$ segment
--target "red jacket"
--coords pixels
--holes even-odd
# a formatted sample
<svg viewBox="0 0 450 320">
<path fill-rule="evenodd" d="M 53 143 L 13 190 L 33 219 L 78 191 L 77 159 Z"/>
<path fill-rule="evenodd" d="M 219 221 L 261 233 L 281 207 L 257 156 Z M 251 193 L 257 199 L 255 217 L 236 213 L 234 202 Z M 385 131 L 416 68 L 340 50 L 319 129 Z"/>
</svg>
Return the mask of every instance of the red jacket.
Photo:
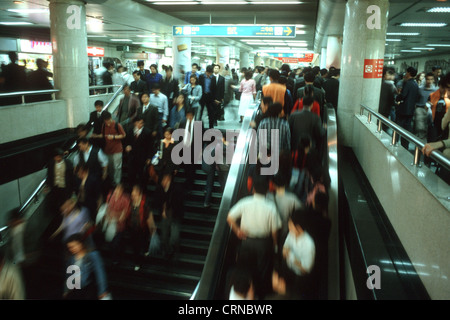
<svg viewBox="0 0 450 320">
<path fill-rule="evenodd" d="M 298 99 L 295 104 L 291 112 L 291 114 L 296 111 L 301 111 L 303 108 L 303 99 Z M 313 106 L 311 110 L 311 112 L 316 113 L 320 118 L 320 106 L 318 102 L 316 101 L 314 101 Z"/>
</svg>

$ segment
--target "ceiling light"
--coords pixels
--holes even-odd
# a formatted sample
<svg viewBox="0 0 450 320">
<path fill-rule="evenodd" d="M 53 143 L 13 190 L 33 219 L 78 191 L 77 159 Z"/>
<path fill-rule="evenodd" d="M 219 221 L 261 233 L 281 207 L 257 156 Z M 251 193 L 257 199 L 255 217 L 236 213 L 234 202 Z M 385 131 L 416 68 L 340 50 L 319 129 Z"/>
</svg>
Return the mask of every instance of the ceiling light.
<svg viewBox="0 0 450 320">
<path fill-rule="evenodd" d="M 395 42 L 399 42 L 403 40 L 399 39 L 386 39 L 386 41 Z"/>
<path fill-rule="evenodd" d="M 391 36 L 416 36 L 421 34 L 419 32 L 415 32 L 413 33 L 386 33 L 386 35 Z"/>
<path fill-rule="evenodd" d="M 416 52 L 420 53 L 422 51 L 418 50 L 401 50 L 401 52 Z"/>
<path fill-rule="evenodd" d="M 415 47 L 411 49 L 414 50 L 435 50 L 435 48 L 430 47 L 426 48 L 420 47 Z"/>
<path fill-rule="evenodd" d="M 49 9 L 8 9 L 7 11 L 19 13 L 25 14 L 40 13 L 49 13 Z"/>
<path fill-rule="evenodd" d="M 286 43 L 290 46 L 295 47 L 306 47 L 309 45 L 306 43 Z"/>
<path fill-rule="evenodd" d="M 33 23 L 27 22 L 0 22 L 0 25 L 30 25 Z"/>
<path fill-rule="evenodd" d="M 200 3 L 196 2 L 169 2 L 166 1 L 162 2 L 154 2 L 151 4 L 156 5 L 196 5 Z"/>
<path fill-rule="evenodd" d="M 111 41 L 122 42 L 130 42 L 133 40 L 129 39 L 110 39 Z"/>
<path fill-rule="evenodd" d="M 401 23 L 400 26 L 403 27 L 443 27 L 447 26 L 447 23 Z"/>
<path fill-rule="evenodd" d="M 142 38 L 156 38 L 161 36 L 155 35 L 137 35 L 137 37 Z"/>
<path fill-rule="evenodd" d="M 108 36 L 102 35 L 87 35 L 88 38 L 105 38 Z"/>
<path fill-rule="evenodd" d="M 428 44 L 425 46 L 438 47 L 450 47 L 450 44 Z"/>
<path fill-rule="evenodd" d="M 429 9 L 425 12 L 432 13 L 450 13 L 450 7 L 435 7 L 433 8 Z"/>
<path fill-rule="evenodd" d="M 201 0 L 201 4 L 206 5 L 225 5 L 238 4 L 245 5 L 249 4 L 249 2 L 243 1 L 219 1 L 215 0 L 207 1 L 203 0 L 202 2 Z"/>
<path fill-rule="evenodd" d="M 303 2 L 297 1 L 252 1 L 251 4 L 263 5 L 268 4 L 300 4 Z"/>
</svg>

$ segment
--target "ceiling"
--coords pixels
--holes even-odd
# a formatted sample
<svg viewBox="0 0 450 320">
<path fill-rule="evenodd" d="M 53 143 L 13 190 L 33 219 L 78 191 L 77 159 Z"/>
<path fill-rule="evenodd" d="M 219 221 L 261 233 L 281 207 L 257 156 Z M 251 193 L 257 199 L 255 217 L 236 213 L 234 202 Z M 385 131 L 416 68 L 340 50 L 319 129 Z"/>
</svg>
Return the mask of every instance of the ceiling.
<svg viewBox="0 0 450 320">
<path fill-rule="evenodd" d="M 344 23 L 345 0 L 322 0 L 322 3 L 334 3 L 332 10 L 326 17 L 319 8 L 319 0 L 180 0 L 158 0 L 179 4 L 161 5 L 155 1 L 135 0 L 87 0 L 86 10 L 88 38 L 90 42 L 128 45 L 138 50 L 149 49 L 161 50 L 172 45 L 172 25 L 183 25 L 227 24 L 296 25 L 296 37 L 283 42 L 274 38 L 202 38 L 192 37 L 193 47 L 193 54 L 201 53 L 205 56 L 216 56 L 216 46 L 226 45 L 231 46 L 231 56 L 239 57 L 238 50 L 258 52 L 262 48 L 266 49 L 284 47 L 286 52 L 290 49 L 300 52 L 317 50 L 318 42 L 323 40 L 329 34 L 335 35 Z M 388 33 L 387 37 L 386 58 L 416 56 L 450 52 L 450 47 L 436 46 L 428 46 L 432 44 L 450 44 L 450 25 L 441 28 L 403 27 L 397 25 L 404 22 L 436 22 L 449 23 L 450 13 L 430 13 L 425 11 L 434 7 L 450 7 L 450 1 L 426 0 L 390 0 Z M 45 40 L 50 38 L 49 25 L 49 15 L 46 11 L 30 13 L 7 11 L 13 9 L 48 9 L 49 0 L 26 0 L 20 1 L 0 0 L 0 22 L 27 22 L 32 24 L 21 26 L 0 26 L 0 36 Z M 420 33 L 415 36 L 397 36 L 389 34 L 400 32 Z M 131 41 L 117 42 L 110 39 L 127 39 Z M 327 24 L 323 30 L 319 30 L 324 19 Z M 413 50 L 418 52 L 405 52 L 401 50 Z M 411 48 L 430 48 L 420 50 Z"/>
</svg>

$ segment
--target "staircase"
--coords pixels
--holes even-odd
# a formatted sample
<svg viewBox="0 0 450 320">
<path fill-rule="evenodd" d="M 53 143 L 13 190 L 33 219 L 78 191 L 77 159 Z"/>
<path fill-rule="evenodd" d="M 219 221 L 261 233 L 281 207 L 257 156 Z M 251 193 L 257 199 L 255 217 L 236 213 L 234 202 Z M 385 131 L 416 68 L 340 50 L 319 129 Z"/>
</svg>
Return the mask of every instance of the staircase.
<svg viewBox="0 0 450 320">
<path fill-rule="evenodd" d="M 198 167 L 195 177 L 193 190 L 186 196 L 184 217 L 182 223 L 180 233 L 180 251 L 178 256 L 171 259 L 167 259 L 160 256 L 153 256 L 143 257 L 143 263 L 138 271 L 134 271 L 133 255 L 132 248 L 127 247 L 122 254 L 122 259 L 119 265 L 112 265 L 111 253 L 105 245 L 97 244 L 105 265 L 109 287 L 114 299 L 121 300 L 173 300 L 171 299 L 186 300 L 191 297 L 200 279 L 207 253 L 222 195 L 216 175 L 211 201 L 211 205 L 208 209 L 203 206 L 204 200 L 204 190 L 206 183 L 206 174 Z M 45 246 L 42 256 L 36 264 L 25 273 L 30 294 L 26 299 L 60 299 L 65 280 L 64 276 L 63 259 L 54 247 L 57 243 Z M 184 183 L 184 172 L 181 168 L 173 182 Z M 155 190 L 155 186 L 151 184 L 148 189 L 149 194 Z M 158 226 L 160 217 L 154 216 Z"/>
</svg>

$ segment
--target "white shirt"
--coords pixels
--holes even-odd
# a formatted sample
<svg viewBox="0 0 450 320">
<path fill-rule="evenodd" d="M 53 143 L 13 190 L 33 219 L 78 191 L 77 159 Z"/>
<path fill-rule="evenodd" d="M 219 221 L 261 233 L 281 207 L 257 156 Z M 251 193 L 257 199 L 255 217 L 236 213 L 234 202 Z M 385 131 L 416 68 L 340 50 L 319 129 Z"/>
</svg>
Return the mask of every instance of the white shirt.
<svg viewBox="0 0 450 320">
<path fill-rule="evenodd" d="M 138 136 L 142 133 L 143 127 L 139 129 L 138 130 L 135 126 L 134 131 L 134 135 L 136 136 L 137 135 Z"/>
<path fill-rule="evenodd" d="M 302 275 L 300 268 L 295 264 L 295 260 L 300 261 L 304 269 L 310 273 L 312 268 L 314 264 L 315 254 L 315 245 L 313 240 L 309 234 L 305 231 L 300 237 L 296 237 L 290 232 L 287 237 L 285 242 L 284 247 L 289 249 L 289 253 L 286 259 L 286 263 L 288 267 L 298 275 Z"/>
<path fill-rule="evenodd" d="M 252 196 L 248 196 L 240 200 L 230 209 L 229 216 L 234 220 L 241 218 L 240 227 L 250 238 L 266 238 L 270 236 L 281 227 L 281 220 L 272 201 L 267 200 L 264 195 L 255 194 Z"/>
<path fill-rule="evenodd" d="M 62 162 L 55 162 L 55 166 L 54 170 L 55 176 L 54 185 L 57 187 L 61 188 L 65 188 L 66 187 L 65 182 L 65 170 L 66 166 L 64 161 L 60 161 Z"/>
<path fill-rule="evenodd" d="M 108 164 L 108 159 L 101 149 L 99 149 L 98 155 L 98 159 L 101 166 L 102 167 L 106 167 Z M 83 152 L 82 151 L 85 162 L 85 164 L 88 160 L 90 155 L 90 153 L 92 150 L 92 145 L 87 152 Z M 73 162 L 75 168 L 78 165 L 79 161 L 79 156 L 81 152 L 80 150 L 75 156 Z"/>
<path fill-rule="evenodd" d="M 184 145 L 188 146 L 189 147 L 191 145 L 193 137 L 194 121 L 187 119 L 186 124 L 186 126 L 184 134 Z M 191 126 L 190 131 L 189 133 L 188 129 L 189 131 L 189 125 Z"/>
<path fill-rule="evenodd" d="M 142 113 L 145 113 L 148 108 L 149 108 L 150 104 L 150 101 L 147 105 L 143 105 L 143 109 Z"/>
</svg>

